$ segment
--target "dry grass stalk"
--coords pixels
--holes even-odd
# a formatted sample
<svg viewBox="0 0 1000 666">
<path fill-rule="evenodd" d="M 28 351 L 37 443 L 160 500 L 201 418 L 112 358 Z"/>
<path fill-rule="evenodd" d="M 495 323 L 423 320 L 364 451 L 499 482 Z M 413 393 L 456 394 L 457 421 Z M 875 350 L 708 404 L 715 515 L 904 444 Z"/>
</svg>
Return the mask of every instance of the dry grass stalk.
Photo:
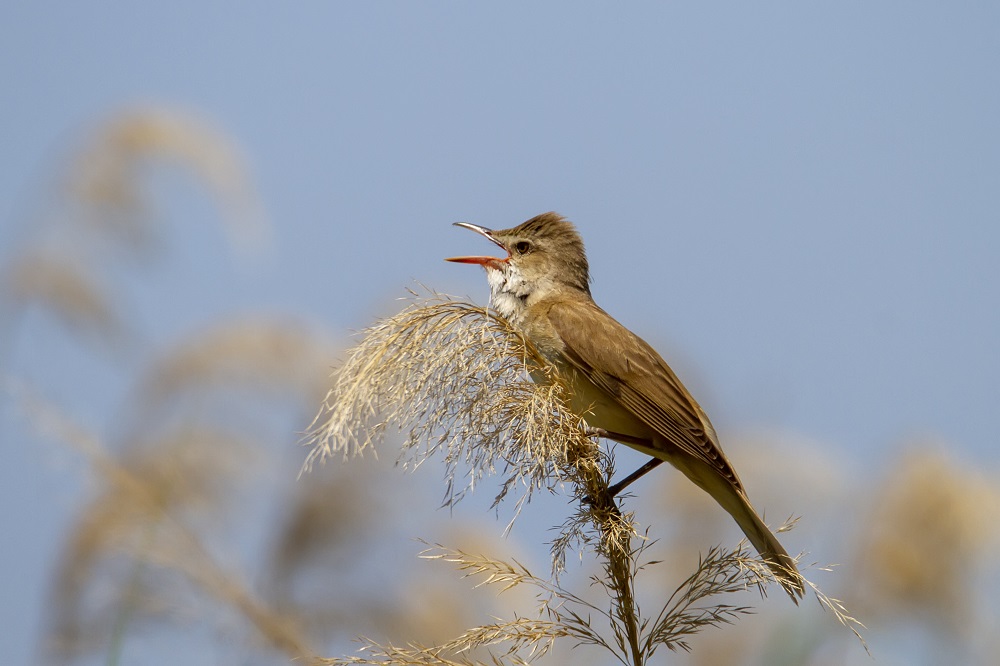
<svg viewBox="0 0 1000 666">
<path fill-rule="evenodd" d="M 703 629 L 731 623 L 742 615 L 754 612 L 750 606 L 718 603 L 713 597 L 754 589 L 763 595 L 767 586 L 776 582 L 770 567 L 750 554 L 742 541 L 734 551 L 715 547 L 699 560 L 696 571 L 676 589 L 655 619 L 643 620 L 636 607 L 634 621 L 638 628 L 635 647 L 619 596 L 618 580 L 595 578 L 595 582 L 605 588 L 612 600 L 611 608 L 604 608 L 565 589 L 556 580 L 536 576 L 518 562 L 510 563 L 437 545 L 424 552 L 422 557 L 454 563 L 466 576 L 480 578 L 478 585 L 493 585 L 505 591 L 523 584 L 534 588 L 539 599 L 538 616 L 533 618 L 520 617 L 472 628 L 450 642 L 432 647 L 413 645 L 403 647 L 380 644 L 370 639 L 362 639 L 364 655 L 325 660 L 332 666 L 352 664 L 388 664 L 401 665 L 437 663 L 470 665 L 488 663 L 469 658 L 469 652 L 486 647 L 503 646 L 503 651 L 489 656 L 490 664 L 518 664 L 529 663 L 546 654 L 556 639 L 569 639 L 577 645 L 592 645 L 604 648 L 625 666 L 649 663 L 658 648 L 665 646 L 671 650 L 691 650 L 688 639 Z M 646 565 L 638 565 L 645 543 L 631 554 L 628 586 L 632 589 L 636 577 Z M 609 636 L 594 623 L 595 616 L 603 618 L 610 629 Z"/>
<path fill-rule="evenodd" d="M 324 660 L 320 662 L 330 666 L 367 665 L 379 665 L 390 664 L 402 666 L 526 666 L 530 663 L 515 656 L 509 656 L 504 659 L 493 657 L 487 662 L 474 659 L 462 654 L 450 654 L 438 647 L 427 647 L 414 643 L 404 647 L 381 644 L 368 638 L 361 638 L 362 646 L 359 651 L 367 655 Z"/>
<path fill-rule="evenodd" d="M 517 507 L 537 489 L 568 486 L 579 507 L 553 543 L 553 580 L 536 577 L 522 566 L 440 548 L 424 556 L 455 562 L 468 575 L 485 576 L 483 583 L 508 588 L 529 583 L 543 596 L 538 617 L 480 626 L 447 643 L 432 647 L 411 645 L 405 648 L 365 641 L 367 655 L 330 660 L 330 664 L 373 664 L 476 663 L 468 655 L 469 649 L 505 646 L 505 653 L 489 655 L 493 663 L 519 663 L 544 655 L 557 637 L 607 648 L 624 665 L 646 664 L 657 648 L 690 649 L 685 639 L 703 628 L 731 622 L 750 608 L 704 601 L 715 595 L 755 588 L 763 594 L 766 584 L 777 582 L 766 564 L 749 556 L 742 545 L 734 552 L 714 548 L 652 621 L 642 616 L 633 591 L 647 541 L 637 535 L 632 514 L 623 514 L 607 490 L 614 462 L 587 435 L 580 418 L 567 409 L 566 388 L 558 373 L 508 322 L 491 311 L 434 294 L 368 329 L 335 376 L 334 384 L 305 439 L 312 447 L 304 469 L 336 455 L 346 458 L 376 448 L 391 426 L 407 434 L 401 457 L 408 466 L 417 466 L 440 451 L 447 465 L 448 503 L 456 501 L 485 475 L 499 472 L 503 476 L 497 503 L 516 485 L 525 488 Z M 607 591 L 611 606 L 605 610 L 563 589 L 557 581 L 569 547 L 590 546 L 600 559 L 605 575 L 594 580 Z M 611 635 L 606 638 L 590 621 L 595 614 L 608 621 Z M 827 604 L 848 627 L 853 621 L 835 601 Z M 455 479 L 460 468 L 467 467 L 468 484 L 457 492 Z"/>
</svg>

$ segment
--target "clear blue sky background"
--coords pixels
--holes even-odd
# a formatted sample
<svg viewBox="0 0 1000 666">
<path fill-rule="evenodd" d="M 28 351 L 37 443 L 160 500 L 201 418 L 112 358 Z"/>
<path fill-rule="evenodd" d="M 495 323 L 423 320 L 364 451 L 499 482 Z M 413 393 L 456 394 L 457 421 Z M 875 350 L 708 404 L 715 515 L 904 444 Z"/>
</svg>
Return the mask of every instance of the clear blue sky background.
<svg viewBox="0 0 1000 666">
<path fill-rule="evenodd" d="M 596 301 L 663 351 L 696 389 L 721 431 L 755 425 L 799 433 L 864 466 L 880 464 L 908 436 L 938 437 L 961 458 L 995 471 L 1000 327 L 1000 6 L 994 3 L 842 2 L 829 7 L 796 3 L 239 3 L 12 3 L 0 13 L 0 138 L 0 250 L 22 237 L 67 156 L 94 125 L 122 106 L 151 103 L 193 110 L 212 120 L 242 146 L 275 232 L 275 245 L 263 265 L 218 267 L 214 261 L 223 245 L 212 210 L 196 187 L 178 187 L 167 208 L 176 224 L 170 251 L 193 269 L 176 269 L 165 301 L 137 304 L 151 338 L 169 340 L 220 313 L 271 309 L 292 312 L 339 332 L 363 327 L 416 280 L 445 292 L 487 298 L 480 272 L 442 262 L 442 257 L 490 251 L 484 240 L 449 225 L 457 219 L 502 228 L 551 209 L 575 220 L 589 248 Z M 14 415 L 4 409 L 0 495 L 5 546 L 0 551 L 0 656 L 8 664 L 30 656 L 48 576 L 80 487 L 52 450 L 12 437 Z M 83 421 L 99 419 L 105 386 L 86 386 L 81 364 L 44 367 L 53 354 L 24 344 L 16 370 L 47 378 L 58 401 L 74 405 Z"/>
</svg>

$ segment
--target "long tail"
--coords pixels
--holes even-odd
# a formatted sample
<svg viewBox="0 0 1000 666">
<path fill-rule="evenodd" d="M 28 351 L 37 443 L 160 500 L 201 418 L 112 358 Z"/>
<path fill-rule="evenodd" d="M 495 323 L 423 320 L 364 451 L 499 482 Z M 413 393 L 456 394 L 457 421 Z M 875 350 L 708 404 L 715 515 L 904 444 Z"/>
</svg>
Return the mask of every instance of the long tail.
<svg viewBox="0 0 1000 666">
<path fill-rule="evenodd" d="M 668 444 L 647 447 L 637 445 L 633 441 L 611 437 L 647 454 L 668 462 L 706 492 L 731 515 L 773 573 L 775 578 L 796 604 L 805 594 L 805 580 L 799 571 L 795 562 L 760 517 L 750 503 L 737 478 L 735 483 L 721 475 L 716 468 Z M 640 474 L 649 469 L 641 468 L 636 472 Z M 635 480 L 630 476 L 625 482 Z"/>
<path fill-rule="evenodd" d="M 711 493 L 716 500 L 734 519 L 762 558 L 766 562 L 778 581 L 796 604 L 805 593 L 804 581 L 794 561 L 756 512 L 745 495 L 736 488 L 726 483 L 729 492 Z"/>
<path fill-rule="evenodd" d="M 743 491 L 707 468 L 696 473 L 691 469 L 686 470 L 682 469 L 689 478 L 711 495 L 734 519 L 753 546 L 772 571 L 775 577 L 796 604 L 805 592 L 804 579 L 798 570 L 795 562 L 755 511 Z"/>
</svg>

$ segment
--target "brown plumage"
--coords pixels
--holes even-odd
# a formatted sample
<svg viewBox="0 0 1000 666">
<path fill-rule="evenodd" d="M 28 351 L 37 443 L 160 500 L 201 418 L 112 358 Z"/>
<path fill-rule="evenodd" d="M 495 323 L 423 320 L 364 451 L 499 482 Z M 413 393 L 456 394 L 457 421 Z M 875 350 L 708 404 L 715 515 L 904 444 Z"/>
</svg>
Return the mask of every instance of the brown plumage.
<svg viewBox="0 0 1000 666">
<path fill-rule="evenodd" d="M 554 213 L 545 213 L 509 230 L 494 231 L 465 223 L 458 224 L 479 232 L 507 251 L 508 257 L 459 257 L 450 260 L 481 265 L 486 269 L 494 308 L 516 325 L 567 378 L 572 390 L 572 406 L 590 425 L 608 432 L 609 436 L 649 455 L 667 461 L 714 498 L 733 517 L 794 601 L 804 593 L 804 585 L 795 563 L 751 506 L 742 482 L 722 450 L 708 417 L 659 354 L 649 345 L 610 316 L 593 301 L 589 288 L 589 268 L 581 238 L 571 223 Z"/>
</svg>

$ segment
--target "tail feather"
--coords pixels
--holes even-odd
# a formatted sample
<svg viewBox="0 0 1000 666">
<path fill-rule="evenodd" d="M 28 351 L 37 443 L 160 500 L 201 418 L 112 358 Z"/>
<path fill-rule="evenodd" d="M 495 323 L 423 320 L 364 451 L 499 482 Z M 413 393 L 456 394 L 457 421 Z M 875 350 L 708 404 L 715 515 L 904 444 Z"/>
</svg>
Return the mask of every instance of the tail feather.
<svg viewBox="0 0 1000 666">
<path fill-rule="evenodd" d="M 688 470 L 682 470 L 698 485 L 708 492 L 734 519 L 763 560 L 765 561 L 777 580 L 796 604 L 805 593 L 805 582 L 796 565 L 795 560 L 791 557 L 759 516 L 750 503 L 744 492 L 726 480 L 706 469 L 707 474 L 690 474 Z"/>
<path fill-rule="evenodd" d="M 794 559 L 790 556 L 767 526 L 763 522 L 746 499 L 742 498 L 745 509 L 739 512 L 730 512 L 753 546 L 772 571 L 777 580 L 796 604 L 804 594 L 805 590 L 804 581 L 796 566 Z"/>
<path fill-rule="evenodd" d="M 712 495 L 731 515 L 743 531 L 753 546 L 772 571 L 776 579 L 796 604 L 805 592 L 804 580 L 797 568 L 795 561 L 787 552 L 750 504 L 745 495 L 733 487 L 724 502 L 722 497 Z"/>
</svg>

